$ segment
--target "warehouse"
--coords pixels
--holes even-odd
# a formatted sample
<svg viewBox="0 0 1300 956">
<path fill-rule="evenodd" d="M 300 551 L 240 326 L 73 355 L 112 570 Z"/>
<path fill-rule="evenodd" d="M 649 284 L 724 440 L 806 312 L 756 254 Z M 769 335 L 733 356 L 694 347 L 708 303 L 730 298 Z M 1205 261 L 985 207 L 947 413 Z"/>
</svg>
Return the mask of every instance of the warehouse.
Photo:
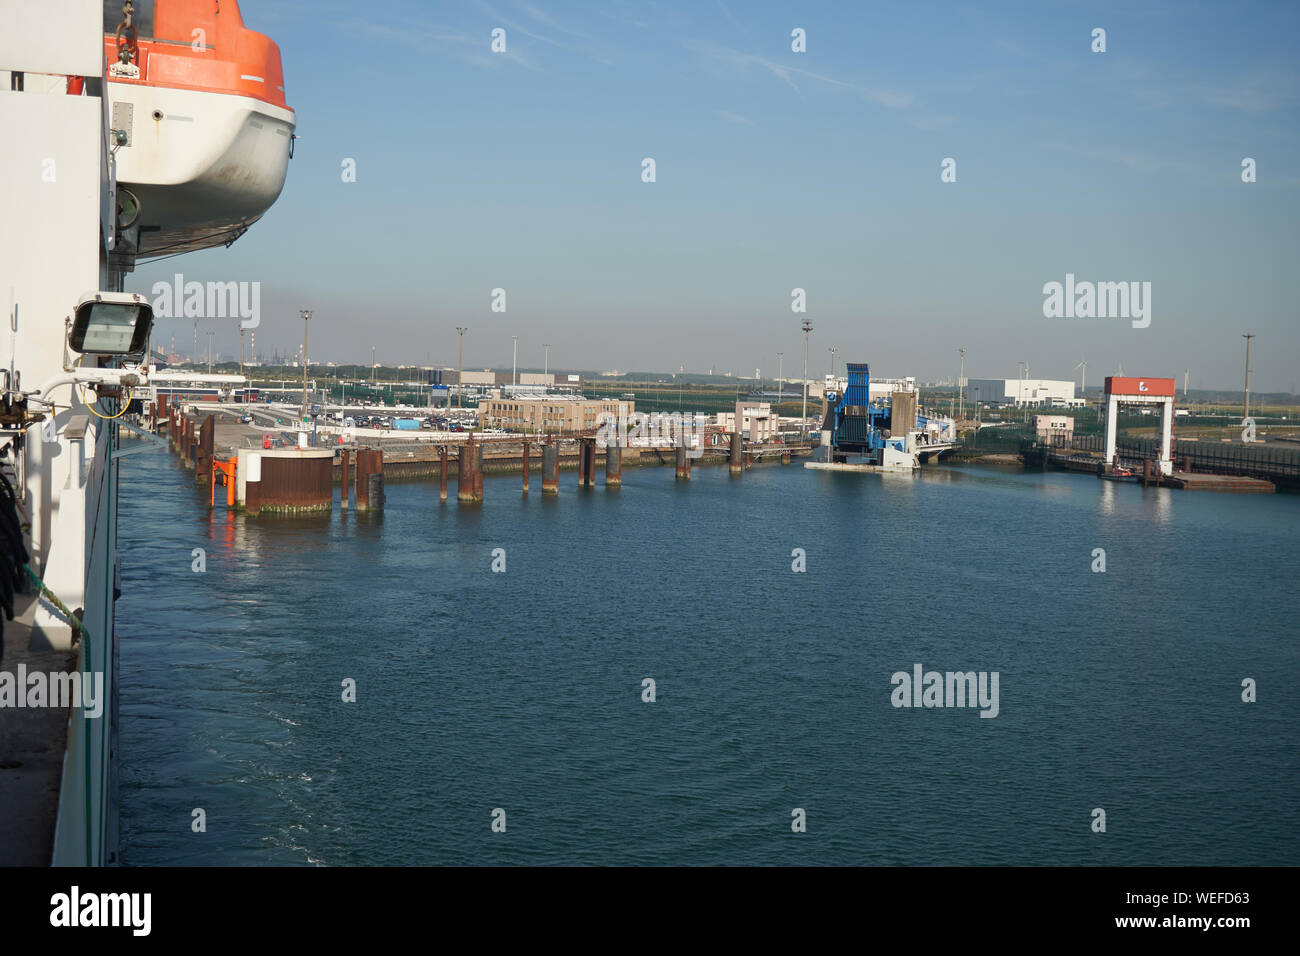
<svg viewBox="0 0 1300 956">
<path fill-rule="evenodd" d="M 967 379 L 965 401 L 993 407 L 1008 406 L 1025 407 L 1082 407 L 1085 403 L 1084 399 L 1075 397 L 1075 385 L 1073 381 L 1065 381 L 1020 378 L 1016 379 Z"/>
</svg>

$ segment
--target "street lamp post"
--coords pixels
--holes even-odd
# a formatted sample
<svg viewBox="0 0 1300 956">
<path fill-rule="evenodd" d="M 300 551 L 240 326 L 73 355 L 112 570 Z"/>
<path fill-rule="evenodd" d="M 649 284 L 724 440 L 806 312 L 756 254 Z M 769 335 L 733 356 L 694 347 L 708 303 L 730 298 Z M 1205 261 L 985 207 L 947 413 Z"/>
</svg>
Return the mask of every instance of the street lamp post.
<svg viewBox="0 0 1300 956">
<path fill-rule="evenodd" d="M 960 359 L 959 374 L 957 385 L 959 398 L 959 404 L 958 421 L 964 420 L 964 357 L 966 350 L 963 348 L 959 348 Z"/>
<path fill-rule="evenodd" d="M 300 314 L 304 322 L 303 361 L 302 411 L 302 415 L 305 420 L 307 414 L 307 378 L 308 356 L 308 322 L 313 313 L 313 310 L 307 309 L 301 309 Z"/>
<path fill-rule="evenodd" d="M 463 383 L 462 380 L 463 376 L 462 372 L 463 364 L 463 337 L 468 327 L 456 327 L 459 337 L 459 350 L 457 384 L 457 406 L 458 410 L 462 408 Z"/>
<path fill-rule="evenodd" d="M 809 335 L 813 328 L 810 320 L 804 319 L 801 326 L 805 337 L 804 361 L 803 366 L 802 389 L 803 393 L 801 431 L 807 436 L 807 401 L 808 387 L 807 370 L 809 339 Z"/>
<path fill-rule="evenodd" d="M 838 349 L 834 347 L 830 347 L 828 350 L 831 356 L 830 365 L 830 371 L 831 387 L 835 387 L 834 365 L 835 355 Z M 823 392 L 823 423 L 829 407 L 829 390 L 824 385 Z"/>
<path fill-rule="evenodd" d="M 1244 405 L 1243 418 L 1249 417 L 1249 402 L 1250 392 L 1249 387 L 1250 365 L 1249 361 L 1250 349 L 1250 340 L 1256 335 L 1252 333 L 1246 333 L 1241 336 L 1246 340 L 1245 374 L 1244 395 Z"/>
</svg>

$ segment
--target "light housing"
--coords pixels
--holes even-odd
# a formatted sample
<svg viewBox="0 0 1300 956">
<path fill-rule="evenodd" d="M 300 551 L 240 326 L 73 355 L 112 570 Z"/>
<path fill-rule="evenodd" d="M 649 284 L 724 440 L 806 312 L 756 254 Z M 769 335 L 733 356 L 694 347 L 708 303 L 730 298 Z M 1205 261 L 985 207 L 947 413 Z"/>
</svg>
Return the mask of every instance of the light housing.
<svg viewBox="0 0 1300 956">
<path fill-rule="evenodd" d="M 147 299 L 136 293 L 101 292 L 83 294 L 75 309 L 69 336 L 69 345 L 74 351 L 84 354 L 115 356 L 143 355 L 153 324 L 153 310 Z"/>
</svg>

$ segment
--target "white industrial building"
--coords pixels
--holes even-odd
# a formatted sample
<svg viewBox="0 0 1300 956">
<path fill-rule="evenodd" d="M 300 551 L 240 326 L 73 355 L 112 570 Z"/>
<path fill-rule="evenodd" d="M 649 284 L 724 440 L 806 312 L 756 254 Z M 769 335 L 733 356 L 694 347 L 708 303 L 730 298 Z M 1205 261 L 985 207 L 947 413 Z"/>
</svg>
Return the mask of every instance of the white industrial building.
<svg viewBox="0 0 1300 956">
<path fill-rule="evenodd" d="M 780 436 L 780 418 L 772 412 L 770 403 L 738 402 L 736 406 L 736 412 L 718 412 L 715 423 L 728 433 L 736 430 L 737 413 L 741 416 L 741 430 L 745 438 L 756 443 L 773 441 Z"/>
<path fill-rule="evenodd" d="M 1020 378 L 1016 379 L 966 379 L 965 400 L 972 403 L 977 402 L 993 406 L 1010 405 L 1020 407 L 1026 406 L 1055 408 L 1080 407 L 1086 404 L 1084 399 L 1075 397 L 1075 382 L 1067 381 Z"/>
</svg>

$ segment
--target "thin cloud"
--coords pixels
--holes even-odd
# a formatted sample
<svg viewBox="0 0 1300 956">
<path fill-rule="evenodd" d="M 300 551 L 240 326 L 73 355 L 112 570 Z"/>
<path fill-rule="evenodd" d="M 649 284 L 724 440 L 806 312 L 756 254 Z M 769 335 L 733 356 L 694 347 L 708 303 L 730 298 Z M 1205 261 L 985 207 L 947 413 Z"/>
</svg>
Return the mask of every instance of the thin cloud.
<svg viewBox="0 0 1300 956">
<path fill-rule="evenodd" d="M 1161 173 L 1173 171 L 1188 176 L 1203 176 L 1208 174 L 1204 168 L 1181 159 L 1163 155 L 1154 155 L 1120 147 L 1086 147 L 1076 144 L 1055 143 L 1050 147 L 1055 150 L 1063 151 L 1101 161 L 1122 165 L 1136 171 L 1146 173 Z"/>
<path fill-rule="evenodd" d="M 520 7 L 526 14 L 549 27 L 568 35 L 588 42 L 579 44 L 570 44 L 533 32 L 516 20 L 505 17 L 483 0 L 478 0 L 477 5 L 489 15 L 497 24 L 530 38 L 562 50 L 576 53 L 606 66 L 615 65 L 605 56 L 592 50 L 593 42 L 583 34 L 561 26 L 544 12 L 531 4 L 521 4 Z"/>
<path fill-rule="evenodd" d="M 724 0 L 717 0 L 717 5 L 726 18 L 728 20 L 734 25 L 743 29 L 743 25 L 732 14 Z"/>
<path fill-rule="evenodd" d="M 505 52 L 493 53 L 490 49 L 491 35 L 476 38 L 464 33 L 436 27 L 430 28 L 410 24 L 400 27 L 392 27 L 370 21 L 335 22 L 336 27 L 351 35 L 369 35 L 388 42 L 398 42 L 426 51 L 433 49 L 455 55 L 460 59 L 480 67 L 495 68 L 508 60 L 530 70 L 540 69 L 533 62 L 508 46 Z"/>
<path fill-rule="evenodd" d="M 755 122 L 743 116 L 727 110 L 715 110 L 715 114 L 721 118 L 729 122 L 737 125 L 756 126 Z"/>
<path fill-rule="evenodd" d="M 520 8 L 524 13 L 546 26 L 565 34 L 582 39 L 590 39 L 589 36 L 561 25 L 543 11 L 530 3 L 521 3 Z"/>
<path fill-rule="evenodd" d="M 865 87 L 826 75 L 776 62 L 751 54 L 747 54 L 719 44 L 693 39 L 684 41 L 687 48 L 707 58 L 728 64 L 742 71 L 752 66 L 757 66 L 767 70 L 797 92 L 801 91 L 794 78 L 805 78 L 829 85 L 853 91 L 869 101 L 890 109 L 901 110 L 908 108 L 913 100 L 911 95 Z"/>
<path fill-rule="evenodd" d="M 922 115 L 909 118 L 907 122 L 915 128 L 925 131 L 936 131 L 945 129 L 953 125 L 956 121 L 955 117 L 948 115 Z"/>
<path fill-rule="evenodd" d="M 511 20 L 498 13 L 494 8 L 480 0 L 478 5 L 490 15 L 497 23 L 531 38 L 559 48 L 564 47 L 559 41 L 531 32 L 517 21 Z"/>
<path fill-rule="evenodd" d="M 1286 97 L 1275 90 L 1258 88 L 1253 86 L 1236 87 L 1208 91 L 1205 102 L 1214 105 L 1219 105 L 1246 112 L 1255 113 L 1267 112 L 1276 109 L 1284 104 Z"/>
</svg>

